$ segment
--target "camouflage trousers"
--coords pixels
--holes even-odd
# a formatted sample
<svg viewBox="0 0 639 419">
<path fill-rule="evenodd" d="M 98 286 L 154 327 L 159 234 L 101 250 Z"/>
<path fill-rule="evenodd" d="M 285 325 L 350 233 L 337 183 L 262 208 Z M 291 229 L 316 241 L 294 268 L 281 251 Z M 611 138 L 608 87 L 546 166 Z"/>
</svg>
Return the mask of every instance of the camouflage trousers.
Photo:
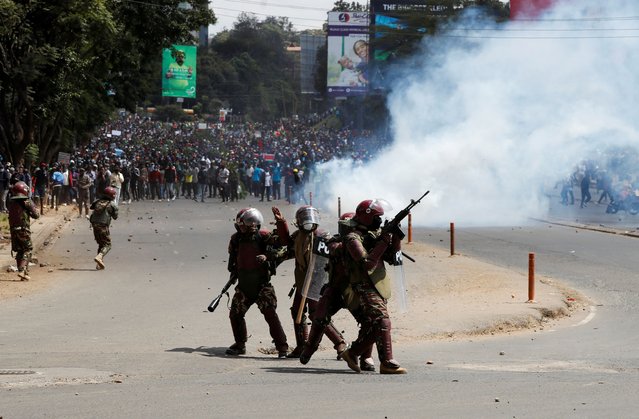
<svg viewBox="0 0 639 419">
<path fill-rule="evenodd" d="M 369 327 L 379 323 L 384 319 L 388 319 L 389 317 L 387 305 L 387 300 L 381 296 L 372 283 L 368 282 L 365 282 L 354 286 L 354 290 L 359 297 L 361 310 L 362 327 L 367 326 Z"/>
<path fill-rule="evenodd" d="M 237 286 L 231 304 L 229 316 L 236 344 L 242 345 L 246 342 L 248 337 L 245 319 L 245 314 L 253 304 L 257 305 L 264 318 L 269 326 L 269 332 L 278 351 L 285 353 L 288 349 L 287 339 L 276 311 L 277 303 L 274 287 L 270 283 L 263 286 L 259 292 L 256 298 L 248 298 Z"/>
<path fill-rule="evenodd" d="M 232 299 L 230 311 L 232 316 L 244 317 L 246 313 L 253 304 L 257 304 L 258 309 L 262 312 L 268 308 L 277 309 L 277 300 L 274 288 L 271 284 L 267 284 L 260 290 L 256 299 L 251 299 L 244 294 L 240 289 L 236 287 L 234 295 Z"/>
<path fill-rule="evenodd" d="M 84 207 L 85 215 L 89 215 L 89 192 L 87 188 L 87 190 L 79 188 L 78 191 L 77 206 L 78 204 L 79 214 L 81 215 Z"/>
<path fill-rule="evenodd" d="M 316 305 L 312 323 L 324 327 L 331 323 L 333 316 L 343 308 L 347 308 L 351 313 L 357 322 L 360 324 L 364 321 L 363 313 L 360 305 L 355 309 L 348 307 L 339 288 L 328 285 L 322 290 L 321 298 Z"/>
<path fill-rule="evenodd" d="M 107 254 L 111 249 L 111 240 L 110 235 L 109 226 L 100 224 L 92 224 L 93 231 L 94 233 L 94 237 L 98 245 L 98 253 L 102 253 L 103 256 Z"/>
<path fill-rule="evenodd" d="M 21 264 L 24 265 L 24 261 L 29 262 L 32 256 L 33 246 L 31 239 L 31 231 L 24 229 L 18 230 L 11 230 L 11 249 L 15 256 L 16 262 L 19 269 Z"/>
<path fill-rule="evenodd" d="M 357 339 L 351 344 L 350 351 L 355 356 L 363 355 L 371 350 L 373 344 L 377 343 L 378 354 L 380 361 L 390 360 L 393 358 L 392 353 L 392 348 L 390 344 L 390 320 L 387 307 L 387 302 L 378 292 L 372 283 L 368 282 L 354 285 L 354 290 L 359 298 L 361 308 L 360 321 L 360 328 Z"/>
</svg>

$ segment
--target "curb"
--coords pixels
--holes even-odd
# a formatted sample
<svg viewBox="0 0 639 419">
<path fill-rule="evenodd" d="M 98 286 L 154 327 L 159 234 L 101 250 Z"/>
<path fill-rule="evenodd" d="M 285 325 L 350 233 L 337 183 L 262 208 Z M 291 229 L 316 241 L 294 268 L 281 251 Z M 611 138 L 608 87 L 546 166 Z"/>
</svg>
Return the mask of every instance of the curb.
<svg viewBox="0 0 639 419">
<path fill-rule="evenodd" d="M 558 220 L 549 220 L 543 219 L 531 218 L 532 220 L 548 224 L 582 229 L 592 231 L 605 233 L 626 236 L 635 238 L 639 238 L 639 231 L 622 230 L 604 226 L 596 226 L 587 224 L 575 223 L 566 221 Z"/>
<path fill-rule="evenodd" d="M 77 209 L 75 205 L 61 206 L 58 211 L 53 210 L 46 208 L 44 214 L 39 219 L 31 220 L 31 236 L 33 247 L 33 257 L 37 260 L 37 255 L 47 246 L 51 244 L 55 239 L 51 237 L 67 223 L 71 220 L 71 216 Z M 10 266 L 15 266 L 15 260 L 11 254 L 11 242 L 9 240 L 0 251 L 0 265 L 3 269 L 6 273 Z"/>
</svg>

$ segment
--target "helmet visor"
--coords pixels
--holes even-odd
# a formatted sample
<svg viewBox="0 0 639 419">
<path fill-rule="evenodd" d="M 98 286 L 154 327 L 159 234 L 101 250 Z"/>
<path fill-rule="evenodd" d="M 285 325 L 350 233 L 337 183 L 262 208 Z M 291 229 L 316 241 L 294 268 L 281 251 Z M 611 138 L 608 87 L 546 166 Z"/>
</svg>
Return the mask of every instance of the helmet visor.
<svg viewBox="0 0 639 419">
<path fill-rule="evenodd" d="M 386 199 L 376 198 L 371 201 L 369 208 L 374 213 L 380 215 L 386 214 L 392 211 L 393 207 Z"/>
<path fill-rule="evenodd" d="M 305 207 L 299 209 L 296 214 L 296 219 L 298 226 L 307 230 L 313 230 L 313 225 L 318 226 L 320 223 L 320 216 L 319 212 L 316 208 L 310 207 Z"/>
<path fill-rule="evenodd" d="M 257 227 L 263 223 L 263 217 L 259 210 L 254 208 L 250 208 L 242 214 L 239 224 L 254 228 Z"/>
</svg>

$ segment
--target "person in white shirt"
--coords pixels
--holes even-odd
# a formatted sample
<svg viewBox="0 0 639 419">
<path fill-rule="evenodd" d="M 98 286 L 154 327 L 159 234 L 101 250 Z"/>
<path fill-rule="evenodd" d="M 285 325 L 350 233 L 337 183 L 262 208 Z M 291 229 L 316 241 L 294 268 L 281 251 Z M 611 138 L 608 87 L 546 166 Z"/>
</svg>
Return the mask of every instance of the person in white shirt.
<svg viewBox="0 0 639 419">
<path fill-rule="evenodd" d="M 122 174 L 117 166 L 115 166 L 109 178 L 110 186 L 114 187 L 116 191 L 116 195 L 114 201 L 115 205 L 119 205 L 119 200 L 121 191 L 121 187 L 124 180 L 123 174 Z"/>
<path fill-rule="evenodd" d="M 265 171 L 264 176 L 264 189 L 263 187 L 262 192 L 261 201 L 265 200 L 264 199 L 264 196 L 266 193 L 267 201 L 271 201 L 271 191 L 273 183 L 272 176 L 268 167 Z"/>
</svg>

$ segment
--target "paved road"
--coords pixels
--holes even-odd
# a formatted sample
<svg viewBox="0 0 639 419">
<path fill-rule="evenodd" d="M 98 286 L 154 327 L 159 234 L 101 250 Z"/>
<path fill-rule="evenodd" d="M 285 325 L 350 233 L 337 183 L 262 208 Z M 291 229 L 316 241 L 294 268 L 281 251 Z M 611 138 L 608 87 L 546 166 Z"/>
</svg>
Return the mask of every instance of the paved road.
<svg viewBox="0 0 639 419">
<path fill-rule="evenodd" d="M 255 308 L 249 312 L 249 355 L 235 360 L 222 354 L 231 341 L 230 326 L 223 310 L 212 314 L 205 312 L 205 306 L 226 281 L 225 263 L 226 247 L 237 207 L 177 200 L 171 203 L 146 203 L 122 208 L 122 217 L 113 225 L 115 248 L 106 258 L 107 270 L 96 273 L 92 259 L 96 248 L 86 222 L 76 218 L 57 242 L 50 257 L 62 279 L 56 286 L 36 294 L 7 302 L 0 307 L 0 336 L 1 368 L 15 375 L 0 381 L 27 384 L 0 387 L 0 416 L 7 418 L 62 417 L 66 418 L 249 417 L 460 417 L 477 418 L 572 417 L 638 417 L 639 370 L 636 305 L 631 259 L 639 242 L 628 238 L 549 225 L 536 225 L 520 229 L 458 229 L 458 251 L 514 267 L 512 249 L 537 251 L 540 271 L 561 278 L 594 294 L 596 312 L 584 311 L 550 331 L 524 333 L 492 338 L 476 338 L 450 342 L 421 342 L 394 348 L 409 374 L 399 377 L 352 373 L 326 351 L 305 368 L 292 360 L 279 360 L 258 351 L 271 347 L 263 322 Z M 279 312 L 285 324 L 290 324 L 285 286 L 279 285 Z M 415 235 L 435 244 L 447 233 L 442 230 L 419 230 Z M 292 282 L 291 269 L 283 269 L 278 280 L 285 284 Z"/>
</svg>

